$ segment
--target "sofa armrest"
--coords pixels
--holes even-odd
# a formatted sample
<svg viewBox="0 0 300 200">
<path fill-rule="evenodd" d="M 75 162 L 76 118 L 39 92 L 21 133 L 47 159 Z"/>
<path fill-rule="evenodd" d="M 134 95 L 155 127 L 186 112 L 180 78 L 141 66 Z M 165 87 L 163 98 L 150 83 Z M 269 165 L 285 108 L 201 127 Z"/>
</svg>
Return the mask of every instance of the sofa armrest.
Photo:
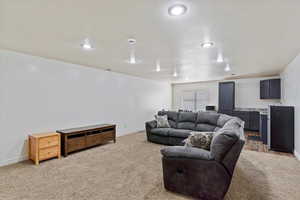
<svg viewBox="0 0 300 200">
<path fill-rule="evenodd" d="M 173 147 L 168 147 L 161 149 L 161 153 L 164 157 L 181 158 L 197 159 L 204 160 L 213 160 L 213 158 L 211 156 L 209 151 L 203 149 L 191 147 L 177 146 L 171 146 Z"/>
<path fill-rule="evenodd" d="M 146 127 L 146 129 L 150 129 L 149 130 L 157 127 L 157 123 L 156 120 L 151 120 L 153 121 L 149 121 L 145 123 Z"/>
</svg>

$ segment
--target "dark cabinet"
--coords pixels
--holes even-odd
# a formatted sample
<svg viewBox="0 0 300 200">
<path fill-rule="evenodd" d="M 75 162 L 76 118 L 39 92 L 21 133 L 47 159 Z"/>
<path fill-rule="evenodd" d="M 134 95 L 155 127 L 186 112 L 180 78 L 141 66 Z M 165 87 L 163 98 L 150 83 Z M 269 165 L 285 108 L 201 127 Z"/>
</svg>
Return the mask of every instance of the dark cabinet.
<svg viewBox="0 0 300 200">
<path fill-rule="evenodd" d="M 260 115 L 260 125 L 259 130 L 262 140 L 263 144 L 267 144 L 268 142 L 268 115 L 264 114 Z"/>
<path fill-rule="evenodd" d="M 233 114 L 233 116 L 237 117 L 244 121 L 245 122 L 244 127 L 245 129 L 249 130 L 250 128 L 250 112 L 244 111 L 234 111 Z"/>
<path fill-rule="evenodd" d="M 259 131 L 260 120 L 260 116 L 259 112 L 253 111 L 251 112 L 250 113 L 250 130 L 255 131 Z"/>
<path fill-rule="evenodd" d="M 270 123 L 271 131 L 270 129 L 271 141 L 270 146 L 272 150 L 287 152 L 293 153 L 294 149 L 294 107 L 280 106 L 271 106 L 270 109 L 270 115 L 271 125 Z"/>
<path fill-rule="evenodd" d="M 235 104 L 235 82 L 222 82 L 220 83 L 219 84 L 219 111 L 224 113 L 225 112 L 229 112 L 234 110 Z"/>
<path fill-rule="evenodd" d="M 244 127 L 246 130 L 257 131 L 259 130 L 259 112 L 253 111 L 234 111 L 233 113 L 232 111 L 232 116 L 238 117 L 245 122 Z"/>
<path fill-rule="evenodd" d="M 268 80 L 264 80 L 260 81 L 260 98 L 263 99 L 280 99 L 281 97 L 281 79 L 272 79 Z"/>
</svg>

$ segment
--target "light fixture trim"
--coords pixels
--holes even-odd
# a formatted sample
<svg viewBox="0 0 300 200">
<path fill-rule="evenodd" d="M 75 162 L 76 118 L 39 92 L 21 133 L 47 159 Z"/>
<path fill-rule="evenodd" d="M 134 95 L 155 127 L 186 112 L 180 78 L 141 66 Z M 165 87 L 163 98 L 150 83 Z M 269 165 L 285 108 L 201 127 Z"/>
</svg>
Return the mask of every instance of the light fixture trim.
<svg viewBox="0 0 300 200">
<path fill-rule="evenodd" d="M 160 72 L 161 70 L 160 62 L 158 60 L 156 63 L 156 72 Z"/>
<path fill-rule="evenodd" d="M 134 55 L 132 55 L 131 57 L 130 55 L 129 63 L 132 64 L 136 64 L 136 59 Z"/>
<path fill-rule="evenodd" d="M 186 13 L 188 9 L 186 8 L 188 7 L 183 4 L 175 4 L 171 6 L 170 6 L 168 10 L 169 15 L 172 16 L 181 16 L 185 14 L 186 14 Z"/>
<path fill-rule="evenodd" d="M 228 72 L 231 71 L 231 68 L 229 64 L 227 62 L 225 69 L 224 67 L 224 71 Z"/>
<path fill-rule="evenodd" d="M 214 42 L 210 41 L 206 42 L 201 43 L 201 47 L 204 48 L 211 48 L 216 44 Z"/>
<path fill-rule="evenodd" d="M 83 50 L 88 50 L 86 51 L 94 50 L 94 48 L 91 43 L 89 39 L 87 37 L 80 46 L 81 46 Z"/>
<path fill-rule="evenodd" d="M 217 61 L 217 63 L 223 63 L 224 61 L 223 55 L 222 54 L 218 54 Z"/>
<path fill-rule="evenodd" d="M 179 74 L 175 71 L 173 74 L 174 77 L 177 77 L 178 75 Z"/>
<path fill-rule="evenodd" d="M 129 37 L 128 42 L 130 45 L 135 45 L 137 41 L 136 40 L 135 38 L 130 38 Z"/>
</svg>

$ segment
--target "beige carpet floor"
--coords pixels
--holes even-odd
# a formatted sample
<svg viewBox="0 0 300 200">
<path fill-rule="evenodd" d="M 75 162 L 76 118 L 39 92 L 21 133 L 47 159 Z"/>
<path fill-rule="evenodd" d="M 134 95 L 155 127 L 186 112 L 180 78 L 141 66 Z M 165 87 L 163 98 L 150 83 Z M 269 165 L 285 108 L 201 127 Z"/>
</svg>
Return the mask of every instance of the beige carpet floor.
<svg viewBox="0 0 300 200">
<path fill-rule="evenodd" d="M 7 200 L 122 200 L 138 200 L 142 199 L 151 200 L 181 200 L 189 198 L 168 192 L 164 189 L 162 179 L 161 157 L 160 153 L 161 145 L 154 144 L 146 142 L 145 133 L 137 133 L 117 138 L 117 144 L 112 143 L 70 155 L 66 158 L 52 160 L 44 162 L 39 166 L 35 166 L 29 161 L 24 162 L 0 168 L 0 200 Z M 239 160 L 230 189 L 225 199 L 230 200 L 300 200 L 300 162 L 293 158 L 279 155 L 250 151 L 243 151 Z"/>
</svg>

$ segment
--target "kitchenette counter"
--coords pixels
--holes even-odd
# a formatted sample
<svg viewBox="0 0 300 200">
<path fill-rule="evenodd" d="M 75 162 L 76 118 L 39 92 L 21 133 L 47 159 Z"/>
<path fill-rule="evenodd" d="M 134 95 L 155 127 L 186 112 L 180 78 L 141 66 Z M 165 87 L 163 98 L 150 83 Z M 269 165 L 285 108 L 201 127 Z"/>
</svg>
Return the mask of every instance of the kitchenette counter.
<svg viewBox="0 0 300 200">
<path fill-rule="evenodd" d="M 268 113 L 268 109 L 266 108 L 235 108 L 234 111 L 238 111 L 249 112 L 258 112 L 262 115 L 267 115 Z"/>
</svg>

